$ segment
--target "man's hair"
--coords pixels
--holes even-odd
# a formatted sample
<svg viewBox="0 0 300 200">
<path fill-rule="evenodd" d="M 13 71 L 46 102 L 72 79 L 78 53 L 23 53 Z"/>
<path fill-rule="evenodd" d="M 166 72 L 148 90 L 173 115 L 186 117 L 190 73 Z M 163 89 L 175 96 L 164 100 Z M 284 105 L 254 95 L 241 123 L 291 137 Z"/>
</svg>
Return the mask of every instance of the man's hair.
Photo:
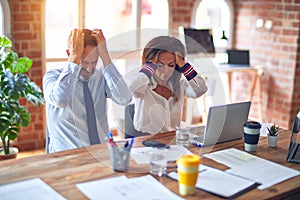
<svg viewBox="0 0 300 200">
<path fill-rule="evenodd" d="M 97 46 L 97 42 L 95 38 L 91 35 L 92 33 L 92 31 L 88 29 L 82 29 L 82 30 L 84 34 L 84 47 L 89 46 L 87 45 L 94 46 L 96 47 Z"/>
</svg>

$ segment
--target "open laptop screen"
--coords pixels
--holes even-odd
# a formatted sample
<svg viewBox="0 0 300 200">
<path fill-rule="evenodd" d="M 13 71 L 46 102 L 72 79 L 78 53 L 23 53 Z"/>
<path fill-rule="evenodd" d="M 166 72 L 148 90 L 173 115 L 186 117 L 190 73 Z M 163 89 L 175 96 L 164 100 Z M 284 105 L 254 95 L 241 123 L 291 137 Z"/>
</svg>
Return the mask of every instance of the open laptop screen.
<svg viewBox="0 0 300 200">
<path fill-rule="evenodd" d="M 249 50 L 237 50 L 229 49 L 227 50 L 228 58 L 228 64 L 235 64 L 244 65 L 248 65 L 250 64 L 249 59 Z"/>
</svg>

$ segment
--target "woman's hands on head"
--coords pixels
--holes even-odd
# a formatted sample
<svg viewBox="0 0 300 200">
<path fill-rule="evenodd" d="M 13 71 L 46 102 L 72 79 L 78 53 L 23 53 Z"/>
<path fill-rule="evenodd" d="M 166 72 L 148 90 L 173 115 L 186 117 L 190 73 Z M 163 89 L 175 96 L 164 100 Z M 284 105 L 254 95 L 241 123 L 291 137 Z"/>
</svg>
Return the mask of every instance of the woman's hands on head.
<svg viewBox="0 0 300 200">
<path fill-rule="evenodd" d="M 185 59 L 181 56 L 179 52 L 177 52 L 175 53 L 176 59 L 176 63 L 180 69 L 181 68 L 186 64 L 186 63 Z"/>
</svg>

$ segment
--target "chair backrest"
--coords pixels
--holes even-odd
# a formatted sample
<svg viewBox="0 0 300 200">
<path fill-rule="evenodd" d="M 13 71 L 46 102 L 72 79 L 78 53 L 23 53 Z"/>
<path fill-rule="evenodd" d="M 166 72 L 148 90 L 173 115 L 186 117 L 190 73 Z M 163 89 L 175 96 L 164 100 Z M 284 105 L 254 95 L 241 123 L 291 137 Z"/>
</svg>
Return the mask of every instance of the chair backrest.
<svg viewBox="0 0 300 200">
<path fill-rule="evenodd" d="M 46 127 L 46 139 L 45 150 L 48 155 L 49 152 L 49 145 L 50 141 L 48 127 Z"/>
<path fill-rule="evenodd" d="M 288 151 L 287 156 L 287 161 L 290 162 L 300 163 L 300 135 L 299 131 L 300 119 L 300 111 L 299 111 L 295 118 L 293 125 L 291 139 L 290 137 L 290 142 Z"/>
<path fill-rule="evenodd" d="M 135 111 L 135 104 L 130 104 L 125 107 L 125 138 L 137 137 L 146 135 L 150 135 L 147 133 L 145 133 L 141 131 L 136 130 L 134 127 L 133 123 L 133 119 Z"/>
</svg>

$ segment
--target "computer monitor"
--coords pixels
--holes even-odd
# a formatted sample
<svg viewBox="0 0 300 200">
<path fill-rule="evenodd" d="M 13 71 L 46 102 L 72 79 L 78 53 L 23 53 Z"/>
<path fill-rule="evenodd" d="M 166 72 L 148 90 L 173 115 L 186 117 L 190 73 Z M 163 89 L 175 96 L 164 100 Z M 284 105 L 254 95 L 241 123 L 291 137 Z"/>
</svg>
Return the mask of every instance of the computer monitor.
<svg viewBox="0 0 300 200">
<path fill-rule="evenodd" d="M 189 54 L 206 53 L 215 53 L 215 49 L 212 35 L 210 29 L 198 29 L 188 28 L 184 28 L 184 36 L 185 44 L 187 49 L 187 53 Z"/>
</svg>

